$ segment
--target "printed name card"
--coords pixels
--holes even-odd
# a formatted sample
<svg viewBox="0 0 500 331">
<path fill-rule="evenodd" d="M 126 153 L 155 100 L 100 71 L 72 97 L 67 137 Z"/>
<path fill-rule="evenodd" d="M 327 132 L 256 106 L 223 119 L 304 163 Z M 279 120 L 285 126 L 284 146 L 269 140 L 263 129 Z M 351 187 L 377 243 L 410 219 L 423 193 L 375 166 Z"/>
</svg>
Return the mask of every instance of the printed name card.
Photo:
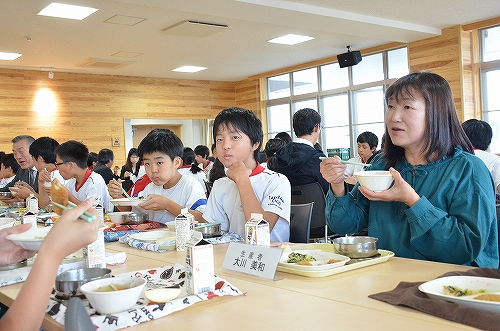
<svg viewBox="0 0 500 331">
<path fill-rule="evenodd" d="M 279 247 L 273 247 L 253 245 L 235 242 L 230 242 L 222 267 L 234 271 L 253 275 L 268 279 L 274 279 L 275 274 L 283 249 Z"/>
</svg>

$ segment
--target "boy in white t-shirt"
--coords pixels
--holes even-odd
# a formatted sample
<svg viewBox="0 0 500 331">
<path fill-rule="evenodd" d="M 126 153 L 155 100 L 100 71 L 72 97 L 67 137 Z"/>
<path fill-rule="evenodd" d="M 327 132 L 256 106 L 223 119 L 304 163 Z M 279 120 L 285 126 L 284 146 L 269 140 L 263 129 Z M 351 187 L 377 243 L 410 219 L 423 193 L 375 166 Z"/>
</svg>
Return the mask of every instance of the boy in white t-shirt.
<svg viewBox="0 0 500 331">
<path fill-rule="evenodd" d="M 110 198 L 104 180 L 101 175 L 92 171 L 87 165 L 87 161 L 89 152 L 87 147 L 82 143 L 74 140 L 70 140 L 59 145 L 55 150 L 56 158 L 56 165 L 60 174 L 66 181 L 65 185 L 69 192 L 69 201 L 78 204 L 91 197 L 94 198 L 95 204 L 99 204 L 103 207 L 105 211 L 113 211 L 113 206 L 110 202 Z"/>
<path fill-rule="evenodd" d="M 64 186 L 65 182 L 59 171 L 55 165 L 56 159 L 55 150 L 59 144 L 55 139 L 48 137 L 40 137 L 33 142 L 29 147 L 29 151 L 33 159 L 33 163 L 38 172 L 38 194 L 36 194 L 38 198 L 39 208 L 45 208 L 50 202 L 50 182 L 56 177 Z M 43 185 L 47 182 L 48 186 Z"/>
<path fill-rule="evenodd" d="M 222 227 L 223 231 L 228 229 L 241 235 L 245 236 L 245 224 L 250 218 L 252 213 L 262 214 L 264 219 L 269 223 L 271 234 L 271 241 L 285 242 L 289 240 L 290 230 L 289 222 L 291 198 L 291 190 L 289 181 L 285 176 L 270 170 L 266 170 L 256 161 L 263 139 L 263 134 L 261 122 L 254 113 L 247 109 L 232 107 L 221 111 L 215 119 L 213 127 L 213 136 L 215 137 L 217 157 L 227 169 L 226 176 L 215 181 L 212 188 L 203 217 L 208 222 L 225 222 Z"/>
<path fill-rule="evenodd" d="M 144 202 L 133 208 L 140 212 L 148 211 L 150 220 L 163 223 L 172 222 L 181 213 L 181 209 L 187 208 L 197 221 L 203 221 L 202 216 L 206 203 L 206 196 L 202 186 L 194 177 L 181 175 L 178 170 L 183 164 L 181 157 L 184 149 L 182 141 L 171 131 L 167 129 L 154 129 L 142 140 L 137 149 L 137 155 L 142 159 L 147 175 L 152 180 L 138 196 L 145 198 Z M 108 187 L 110 195 L 114 198 L 122 198 L 121 180 L 109 182 Z M 119 206 L 120 210 L 124 211 L 133 209 L 126 206 Z"/>
</svg>

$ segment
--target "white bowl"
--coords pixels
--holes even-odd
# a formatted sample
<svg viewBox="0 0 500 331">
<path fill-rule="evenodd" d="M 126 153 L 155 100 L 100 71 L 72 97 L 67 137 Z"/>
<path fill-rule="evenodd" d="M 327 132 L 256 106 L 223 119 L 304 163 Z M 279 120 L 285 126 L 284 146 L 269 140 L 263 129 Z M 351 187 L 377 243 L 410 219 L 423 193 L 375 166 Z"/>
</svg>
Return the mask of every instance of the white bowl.
<svg viewBox="0 0 500 331">
<path fill-rule="evenodd" d="M 123 223 L 123 215 L 131 214 L 132 212 L 133 211 L 129 211 L 127 212 L 111 212 L 107 214 L 111 221 L 116 224 L 120 224 Z"/>
<path fill-rule="evenodd" d="M 11 240 L 20 246 L 27 250 L 31 250 L 38 251 L 45 237 L 48 233 L 52 227 L 42 227 L 44 228 L 31 229 L 25 232 L 17 234 L 10 234 L 6 236 L 6 239 Z"/>
<path fill-rule="evenodd" d="M 388 189 L 393 182 L 393 178 L 389 171 L 362 171 L 358 172 L 355 172 L 354 175 L 361 186 L 366 187 L 366 188 L 375 192 L 379 192 Z"/>
<path fill-rule="evenodd" d="M 146 283 L 146 280 L 142 278 L 137 278 L 121 276 L 117 277 L 107 278 L 92 281 L 81 285 L 80 290 L 86 297 L 94 309 L 101 314 L 112 314 L 128 310 L 134 307 L 141 294 Z M 95 292 L 99 288 L 110 284 L 119 285 L 117 286 L 128 284 L 133 283 L 134 287 L 122 290 L 109 292 Z"/>
<path fill-rule="evenodd" d="M 12 227 L 14 224 L 16 220 L 14 218 L 10 218 L 0 217 L 0 229 Z"/>
</svg>

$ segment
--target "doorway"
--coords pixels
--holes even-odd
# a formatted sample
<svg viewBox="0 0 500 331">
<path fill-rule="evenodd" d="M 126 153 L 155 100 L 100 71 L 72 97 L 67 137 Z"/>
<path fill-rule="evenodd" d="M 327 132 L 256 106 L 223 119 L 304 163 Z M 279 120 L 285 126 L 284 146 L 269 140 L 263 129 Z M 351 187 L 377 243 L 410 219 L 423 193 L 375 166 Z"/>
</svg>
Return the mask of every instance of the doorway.
<svg viewBox="0 0 500 331">
<path fill-rule="evenodd" d="M 133 139 L 133 146 L 137 148 L 137 147 L 142 140 L 148 133 L 154 129 L 159 128 L 164 129 L 168 129 L 170 130 L 182 140 L 181 127 L 180 123 L 179 125 L 175 124 L 177 125 L 132 125 Z"/>
</svg>

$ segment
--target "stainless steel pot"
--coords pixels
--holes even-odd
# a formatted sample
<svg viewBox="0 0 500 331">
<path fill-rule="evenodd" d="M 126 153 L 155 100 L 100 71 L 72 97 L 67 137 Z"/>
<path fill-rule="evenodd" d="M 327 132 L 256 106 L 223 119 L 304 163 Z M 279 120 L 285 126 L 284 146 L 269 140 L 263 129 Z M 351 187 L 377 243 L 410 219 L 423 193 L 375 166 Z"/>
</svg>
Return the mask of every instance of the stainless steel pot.
<svg viewBox="0 0 500 331">
<path fill-rule="evenodd" d="M 79 290 L 80 286 L 88 282 L 99 279 L 103 278 L 107 278 L 111 277 L 111 270 L 107 268 L 82 268 L 78 269 L 73 269 L 65 271 L 56 276 L 55 284 L 58 297 L 63 299 L 67 299 L 73 296 L 78 296 L 83 294 Z"/>
<path fill-rule="evenodd" d="M 130 214 L 126 214 L 122 215 L 122 224 L 135 225 L 140 224 L 145 222 L 142 216 L 136 213 L 128 213 Z"/>
<path fill-rule="evenodd" d="M 364 258 L 373 256 L 378 254 L 378 238 L 365 236 L 346 236 L 333 239 L 333 244 L 335 252 L 352 258 Z"/>
<path fill-rule="evenodd" d="M 200 223 L 195 226 L 195 230 L 201 232 L 204 238 L 208 238 L 217 237 L 222 235 L 221 228 L 221 223 Z"/>
</svg>

